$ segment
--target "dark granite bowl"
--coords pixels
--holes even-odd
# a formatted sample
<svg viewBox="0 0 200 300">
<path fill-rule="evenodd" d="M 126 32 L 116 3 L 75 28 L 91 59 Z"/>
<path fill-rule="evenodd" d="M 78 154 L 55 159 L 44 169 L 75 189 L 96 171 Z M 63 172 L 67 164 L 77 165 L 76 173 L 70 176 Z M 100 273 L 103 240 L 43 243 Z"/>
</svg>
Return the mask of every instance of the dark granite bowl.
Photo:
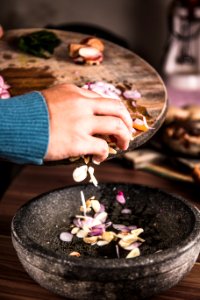
<svg viewBox="0 0 200 300">
<path fill-rule="evenodd" d="M 198 256 L 200 249 L 200 212 L 184 200 L 156 189 L 130 184 L 100 184 L 98 189 L 89 184 L 66 188 L 48 193 L 30 201 L 17 212 L 12 222 L 12 240 L 20 260 L 26 270 L 34 280 L 44 287 L 69 299 L 140 299 L 151 296 L 169 288 L 178 283 L 186 273 L 190 271 Z M 89 253 L 85 253 L 79 257 L 68 256 L 69 250 L 64 242 L 60 241 L 59 234 L 66 229 L 71 222 L 71 218 L 78 213 L 80 204 L 80 191 L 83 190 L 86 197 L 94 195 L 108 207 L 113 205 L 115 201 L 116 190 L 123 190 L 127 198 L 127 206 L 139 217 L 137 222 L 141 222 L 146 233 L 146 241 L 141 256 L 132 259 L 93 257 Z M 153 227 L 163 239 L 159 240 L 152 231 Z M 153 236 L 154 242 L 148 236 Z M 153 246 L 148 249 L 148 244 Z"/>
</svg>

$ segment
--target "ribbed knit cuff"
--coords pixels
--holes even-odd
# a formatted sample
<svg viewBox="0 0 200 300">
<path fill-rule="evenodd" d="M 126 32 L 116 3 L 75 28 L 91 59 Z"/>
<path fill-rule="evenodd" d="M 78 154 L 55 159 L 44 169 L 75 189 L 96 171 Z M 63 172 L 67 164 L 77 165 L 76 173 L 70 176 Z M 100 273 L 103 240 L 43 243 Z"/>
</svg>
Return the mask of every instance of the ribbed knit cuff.
<svg viewBox="0 0 200 300">
<path fill-rule="evenodd" d="M 33 92 L 24 95 L 10 98 L 11 99 L 0 100 L 0 157 L 4 158 L 19 164 L 42 164 L 47 150 L 49 139 L 49 118 L 47 106 L 45 100 L 40 92 Z"/>
</svg>

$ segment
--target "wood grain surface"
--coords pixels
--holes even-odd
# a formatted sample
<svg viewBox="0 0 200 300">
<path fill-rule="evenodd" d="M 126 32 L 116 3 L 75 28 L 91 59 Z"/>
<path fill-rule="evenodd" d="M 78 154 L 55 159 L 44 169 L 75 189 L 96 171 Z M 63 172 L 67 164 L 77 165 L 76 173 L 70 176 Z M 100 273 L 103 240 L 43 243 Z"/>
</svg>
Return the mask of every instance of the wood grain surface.
<svg viewBox="0 0 200 300">
<path fill-rule="evenodd" d="M 149 117 L 148 121 L 152 129 L 145 132 L 140 132 L 130 144 L 129 150 L 133 149 L 139 146 L 149 140 L 162 124 L 166 115 L 167 105 L 167 95 L 165 87 L 162 80 L 155 70 L 145 61 L 132 52 L 126 49 L 107 41 L 104 41 L 105 45 L 104 59 L 102 64 L 97 66 L 79 65 L 75 64 L 68 55 L 67 48 L 70 43 L 78 43 L 87 36 L 82 34 L 52 30 L 59 37 L 62 42 L 55 50 L 53 55 L 50 59 L 45 59 L 26 54 L 18 50 L 15 45 L 16 39 L 25 34 L 38 30 L 40 29 L 27 29 L 25 30 L 14 30 L 8 31 L 0 42 L 0 73 L 11 87 L 10 91 L 12 96 L 19 95 L 35 90 L 41 90 L 47 87 L 60 83 L 72 83 L 81 86 L 87 82 L 102 81 L 110 82 L 114 84 L 124 83 L 128 84 L 131 88 L 140 92 L 142 97 L 137 100 L 137 106 L 141 106 L 145 108 Z"/>
<path fill-rule="evenodd" d="M 2 199 L 0 203 L 0 241 L 1 245 L 0 250 L 0 300 L 57 300 L 62 298 L 53 294 L 41 287 L 28 276 L 22 267 L 13 248 L 10 236 L 10 223 L 14 214 L 19 207 L 32 198 L 50 190 L 74 184 L 72 177 L 73 164 L 66 166 L 29 166 L 25 167 L 12 183 Z M 199 189 L 192 185 L 185 183 L 183 186 L 182 182 L 176 182 L 157 177 L 143 172 L 130 169 L 117 160 L 113 160 L 96 167 L 96 176 L 100 182 L 123 182 L 144 184 L 149 186 L 161 188 L 168 192 L 183 196 L 200 209 Z M 198 259 L 190 273 L 178 284 L 167 291 L 152 298 L 154 300 L 200 300 L 200 259 Z"/>
</svg>

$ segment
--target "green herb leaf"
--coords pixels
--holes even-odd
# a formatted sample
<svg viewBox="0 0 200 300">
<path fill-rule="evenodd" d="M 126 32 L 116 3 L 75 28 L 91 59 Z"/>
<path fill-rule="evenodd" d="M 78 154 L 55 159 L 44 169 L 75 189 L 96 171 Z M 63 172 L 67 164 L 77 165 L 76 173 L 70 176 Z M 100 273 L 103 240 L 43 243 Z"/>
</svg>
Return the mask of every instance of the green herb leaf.
<svg viewBox="0 0 200 300">
<path fill-rule="evenodd" d="M 21 51 L 31 54 L 35 56 L 44 58 L 48 58 L 53 54 L 55 47 L 57 47 L 61 42 L 61 40 L 52 32 L 44 30 L 34 32 L 23 36 L 19 38 L 18 42 L 18 46 Z"/>
</svg>

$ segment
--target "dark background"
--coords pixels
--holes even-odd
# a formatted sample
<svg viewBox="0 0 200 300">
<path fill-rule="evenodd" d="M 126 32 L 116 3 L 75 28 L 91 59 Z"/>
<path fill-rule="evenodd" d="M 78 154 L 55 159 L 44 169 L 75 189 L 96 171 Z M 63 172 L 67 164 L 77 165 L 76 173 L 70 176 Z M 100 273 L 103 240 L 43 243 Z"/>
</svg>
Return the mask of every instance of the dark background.
<svg viewBox="0 0 200 300">
<path fill-rule="evenodd" d="M 160 63 L 168 35 L 167 20 L 167 12 L 170 0 L 91 0 L 31 0 L 0 0 L 0 22 L 5 29 L 22 28 L 35 28 L 44 27 L 48 25 L 57 26 L 64 26 L 64 28 L 75 28 L 69 25 L 73 25 L 79 23 L 87 25 L 85 29 L 88 30 L 88 24 L 94 27 L 98 27 L 95 33 L 105 31 L 118 36 L 122 42 L 149 62 L 158 70 L 160 69 Z"/>
</svg>

